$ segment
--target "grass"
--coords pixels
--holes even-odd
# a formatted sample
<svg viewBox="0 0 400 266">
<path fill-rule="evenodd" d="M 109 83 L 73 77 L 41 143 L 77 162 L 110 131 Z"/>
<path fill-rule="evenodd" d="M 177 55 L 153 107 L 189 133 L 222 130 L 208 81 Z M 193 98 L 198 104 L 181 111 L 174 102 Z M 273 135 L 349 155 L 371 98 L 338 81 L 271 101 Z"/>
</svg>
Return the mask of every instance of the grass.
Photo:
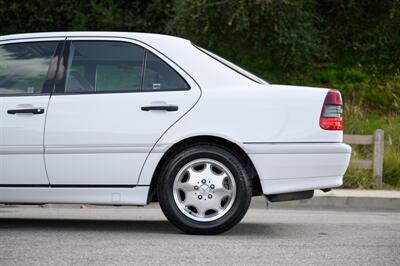
<svg viewBox="0 0 400 266">
<path fill-rule="evenodd" d="M 383 178 L 384 188 L 389 189 L 400 189 L 400 116 L 394 114 L 392 115 L 384 115 L 377 113 L 364 111 L 362 107 L 349 105 L 351 106 L 346 106 L 345 115 L 345 133 L 350 134 L 360 134 L 371 135 L 378 128 L 385 130 L 385 142 L 384 159 Z M 346 173 L 344 180 L 344 187 L 351 188 L 360 188 L 367 189 L 372 188 L 372 171 L 368 170 L 361 170 L 350 167 Z M 368 159 L 372 158 L 372 146 L 357 145 L 353 145 L 353 150 L 352 159 Z"/>
</svg>

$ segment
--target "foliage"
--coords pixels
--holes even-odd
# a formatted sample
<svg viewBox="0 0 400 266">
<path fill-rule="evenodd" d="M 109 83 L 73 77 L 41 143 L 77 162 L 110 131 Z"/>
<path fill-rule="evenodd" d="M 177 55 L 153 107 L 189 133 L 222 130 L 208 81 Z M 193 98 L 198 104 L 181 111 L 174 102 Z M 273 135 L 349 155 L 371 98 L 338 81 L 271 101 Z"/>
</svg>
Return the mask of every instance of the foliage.
<svg viewBox="0 0 400 266">
<path fill-rule="evenodd" d="M 0 30 L 1 34 L 48 31 L 93 30 L 108 31 L 106 30 L 125 31 L 165 32 L 166 24 L 169 20 L 172 9 L 172 5 L 171 1 L 165 0 L 141 1 L 137 0 L 129 1 L 97 0 L 90 0 L 86 1 L 74 0 L 67 1 L 59 0 L 52 0 L 46 1 L 38 0 L 16 1 L 0 0 Z"/>
<path fill-rule="evenodd" d="M 336 62 L 365 65 L 366 64 L 379 65 L 385 69 L 398 69 L 400 52 L 399 48 L 400 38 L 400 1 L 396 0 L 371 0 L 367 1 L 351 0 L 319 0 L 319 13 L 323 17 L 322 21 L 321 28 L 329 43 L 331 56 Z"/>
<path fill-rule="evenodd" d="M 201 45 L 234 59 L 241 54 L 261 62 L 266 58 L 274 65 L 289 69 L 306 64 L 318 57 L 322 50 L 322 46 L 316 24 L 319 20 L 318 16 L 315 11 L 315 4 L 311 1 L 273 1 L 269 0 L 257 1 L 238 0 L 234 1 L 214 1 L 202 0 L 198 1 L 182 0 L 175 3 L 174 10 L 176 15 L 169 24 L 170 32 L 188 38 Z"/>
</svg>

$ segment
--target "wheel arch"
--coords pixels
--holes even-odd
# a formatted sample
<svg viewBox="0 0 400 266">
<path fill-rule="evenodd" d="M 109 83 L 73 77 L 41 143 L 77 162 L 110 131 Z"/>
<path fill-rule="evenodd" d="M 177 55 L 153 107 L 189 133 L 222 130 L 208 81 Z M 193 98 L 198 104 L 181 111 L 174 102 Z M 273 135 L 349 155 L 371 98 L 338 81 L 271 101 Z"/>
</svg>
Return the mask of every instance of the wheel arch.
<svg viewBox="0 0 400 266">
<path fill-rule="evenodd" d="M 164 154 L 161 158 L 156 167 L 151 180 L 150 188 L 148 198 L 148 202 L 158 202 L 157 191 L 157 185 L 158 181 L 162 176 L 161 172 L 165 165 L 169 160 L 173 156 L 183 149 L 194 145 L 205 144 L 211 145 L 215 145 L 227 149 L 235 154 L 244 165 L 246 169 L 248 174 L 252 181 L 253 192 L 252 193 L 253 196 L 262 195 L 262 190 L 258 174 L 256 169 L 253 163 L 250 158 L 244 150 L 237 144 L 231 141 L 221 137 L 209 135 L 202 135 L 198 136 L 192 136 L 181 140 L 170 147 Z"/>
</svg>

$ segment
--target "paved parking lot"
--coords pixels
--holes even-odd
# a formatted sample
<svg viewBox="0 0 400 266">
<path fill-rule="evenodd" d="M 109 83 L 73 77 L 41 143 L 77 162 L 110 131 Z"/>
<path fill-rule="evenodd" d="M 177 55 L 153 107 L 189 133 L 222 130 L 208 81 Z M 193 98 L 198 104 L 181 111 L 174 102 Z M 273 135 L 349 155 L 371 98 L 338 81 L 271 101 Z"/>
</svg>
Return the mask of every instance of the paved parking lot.
<svg viewBox="0 0 400 266">
<path fill-rule="evenodd" d="M 250 209 L 242 223 L 227 233 L 216 236 L 194 236 L 182 234 L 167 222 L 157 206 L 141 208 L 114 207 L 80 208 L 76 206 L 52 207 L 0 207 L 0 265 L 81 265 L 94 264 L 109 265 L 116 264 L 120 265 L 175 264 L 186 265 L 190 264 L 213 265 L 346 265 L 400 265 L 400 212 L 391 212 L 339 211 L 271 209 Z"/>
</svg>

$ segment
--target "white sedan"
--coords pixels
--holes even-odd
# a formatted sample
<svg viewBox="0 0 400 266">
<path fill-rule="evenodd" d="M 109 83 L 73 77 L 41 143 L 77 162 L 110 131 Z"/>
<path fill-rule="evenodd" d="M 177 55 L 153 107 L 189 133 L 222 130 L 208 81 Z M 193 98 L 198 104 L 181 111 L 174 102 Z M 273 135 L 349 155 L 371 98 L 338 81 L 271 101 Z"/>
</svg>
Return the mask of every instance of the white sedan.
<svg viewBox="0 0 400 266">
<path fill-rule="evenodd" d="M 340 186 L 350 158 L 351 148 L 343 142 L 342 98 L 336 90 L 270 84 L 224 59 L 181 38 L 155 34 L 111 32 L 54 32 L 0 36 L 0 203 L 44 204 L 49 203 L 80 203 L 110 205 L 144 205 L 158 200 L 166 217 L 183 232 L 198 234 L 216 234 L 228 230 L 240 221 L 248 209 L 252 196 L 265 195 L 270 202 L 311 198 L 315 189 L 327 190 Z"/>
</svg>

